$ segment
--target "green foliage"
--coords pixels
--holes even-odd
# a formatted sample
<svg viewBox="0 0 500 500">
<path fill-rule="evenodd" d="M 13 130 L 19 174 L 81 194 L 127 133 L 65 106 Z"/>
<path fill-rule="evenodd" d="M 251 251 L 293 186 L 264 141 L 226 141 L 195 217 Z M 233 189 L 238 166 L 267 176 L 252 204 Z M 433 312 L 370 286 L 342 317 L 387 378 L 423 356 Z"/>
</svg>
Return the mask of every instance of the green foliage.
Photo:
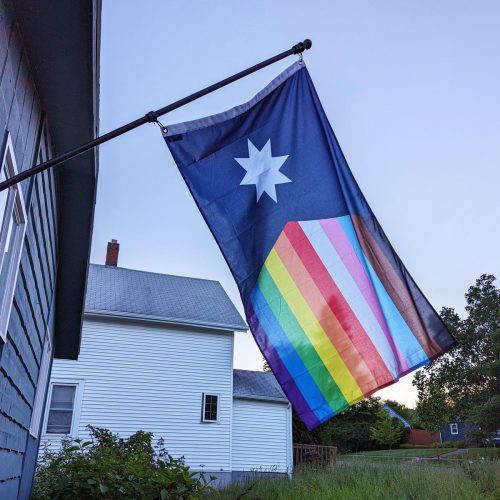
<svg viewBox="0 0 500 500">
<path fill-rule="evenodd" d="M 212 490 L 204 474 L 192 473 L 182 460 L 175 459 L 167 453 L 163 441 L 159 440 L 155 448 L 152 444 L 152 434 L 140 430 L 125 440 L 107 430 L 89 426 L 93 441 L 71 440 L 67 439 L 63 441 L 61 449 L 54 453 L 46 448 L 38 463 L 32 496 L 33 500 L 86 499 L 185 499 L 198 499 Z"/>
<path fill-rule="evenodd" d="M 434 443 L 433 446 L 437 448 L 464 448 L 466 445 L 464 441 L 445 441 L 442 443 Z"/>
<path fill-rule="evenodd" d="M 373 449 L 377 448 L 377 443 L 372 437 L 370 431 L 371 426 L 376 422 L 378 412 L 383 408 L 378 398 L 373 397 L 364 400 L 352 406 L 339 415 L 322 424 L 312 431 L 308 431 L 297 415 L 293 413 L 293 438 L 295 443 L 320 444 L 320 445 L 337 446 L 340 452 L 354 452 Z"/>
<path fill-rule="evenodd" d="M 487 437 L 500 427 L 500 417 L 498 397 L 500 390 L 500 289 L 495 286 L 495 277 L 491 275 L 482 275 L 465 295 L 467 316 L 464 320 L 451 308 L 442 308 L 441 316 L 456 339 L 458 344 L 445 355 L 435 360 L 415 375 L 413 383 L 419 391 L 419 400 L 417 411 L 419 418 L 429 426 L 433 414 L 440 419 L 447 411 L 454 416 L 480 425 L 482 437 Z"/>
<path fill-rule="evenodd" d="M 265 372 L 270 372 L 272 371 L 269 364 L 265 358 L 263 360 L 263 366 L 262 370 Z"/>
<path fill-rule="evenodd" d="M 403 427 L 400 421 L 396 419 L 392 419 L 387 412 L 382 410 L 378 415 L 377 420 L 370 430 L 373 438 L 374 439 L 383 446 L 387 446 L 391 449 L 400 439 L 403 432 Z"/>
<path fill-rule="evenodd" d="M 419 372 L 415 374 L 414 383 L 418 388 L 418 400 L 416 409 L 418 416 L 418 422 L 420 426 L 432 433 L 438 432 L 445 427 L 450 420 L 451 416 L 450 409 L 446 401 L 446 395 L 444 391 L 441 387 L 432 384 L 428 386 L 420 382 L 425 376 L 424 372 Z"/>
<path fill-rule="evenodd" d="M 490 435 L 495 433 L 498 429 L 500 410 L 500 395 L 493 395 L 488 398 L 484 404 L 472 409 L 470 412 L 470 419 L 479 425 L 482 434 Z"/>
</svg>

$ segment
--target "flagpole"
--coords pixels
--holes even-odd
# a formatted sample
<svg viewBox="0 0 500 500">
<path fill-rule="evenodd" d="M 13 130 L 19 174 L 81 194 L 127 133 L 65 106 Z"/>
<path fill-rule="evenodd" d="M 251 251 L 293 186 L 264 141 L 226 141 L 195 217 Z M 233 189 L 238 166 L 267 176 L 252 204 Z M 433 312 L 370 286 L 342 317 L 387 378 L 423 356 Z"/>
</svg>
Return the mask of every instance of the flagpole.
<svg viewBox="0 0 500 500">
<path fill-rule="evenodd" d="M 287 50 L 229 77 L 157 110 L 148 112 L 144 116 L 92 140 L 70 151 L 55 157 L 48 161 L 42 163 L 11 177 L 0 184 L 0 192 L 26 179 L 77 156 L 147 123 L 153 123 L 157 122 L 159 117 L 221 88 L 291 55 L 299 54 L 311 48 L 312 44 L 311 40 L 307 39 Z"/>
</svg>

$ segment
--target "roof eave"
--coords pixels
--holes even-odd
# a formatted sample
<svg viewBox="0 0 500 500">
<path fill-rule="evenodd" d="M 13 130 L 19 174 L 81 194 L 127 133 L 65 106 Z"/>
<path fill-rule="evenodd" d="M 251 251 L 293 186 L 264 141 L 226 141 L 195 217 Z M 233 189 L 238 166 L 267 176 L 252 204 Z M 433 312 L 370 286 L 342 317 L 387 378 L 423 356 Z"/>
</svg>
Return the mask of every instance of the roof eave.
<svg viewBox="0 0 500 500">
<path fill-rule="evenodd" d="M 99 311 L 95 310 L 91 311 L 86 310 L 83 316 L 90 318 L 113 319 L 117 319 L 144 322 L 166 325 L 176 326 L 191 327 L 199 329 L 214 330 L 226 332 L 246 332 L 248 328 L 244 328 L 240 325 L 228 325 L 212 323 L 197 323 L 179 320 L 179 319 L 166 318 L 139 314 L 115 311 Z"/>
<path fill-rule="evenodd" d="M 31 65 L 43 109 L 47 117 L 56 155 L 67 151 L 94 138 L 98 133 L 98 118 L 100 23 L 101 0 L 81 0 L 77 2 L 62 2 L 55 0 L 16 0 L 13 4 Z M 98 154 L 95 150 L 68 161 L 57 170 L 58 182 L 58 270 L 55 297 L 55 356 L 75 360 L 79 351 L 83 310 L 93 222 L 98 166 Z"/>
</svg>

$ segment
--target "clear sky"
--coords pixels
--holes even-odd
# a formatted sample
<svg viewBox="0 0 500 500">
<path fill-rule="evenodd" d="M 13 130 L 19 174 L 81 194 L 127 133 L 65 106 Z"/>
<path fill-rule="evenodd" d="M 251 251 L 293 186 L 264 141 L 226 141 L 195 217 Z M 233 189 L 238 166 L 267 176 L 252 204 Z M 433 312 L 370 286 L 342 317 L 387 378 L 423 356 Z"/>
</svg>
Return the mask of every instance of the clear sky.
<svg viewBox="0 0 500 500">
<path fill-rule="evenodd" d="M 103 0 L 102 25 L 100 129 L 105 132 L 291 47 L 303 38 L 311 38 L 314 46 L 304 57 L 324 107 L 353 172 L 397 252 L 434 307 L 451 306 L 463 313 L 465 291 L 481 273 L 500 273 L 500 2 L 450 0 L 376 1 L 247 1 L 211 0 L 171 1 Z M 106 242 L 115 237 L 121 243 L 119 266 L 143 270 L 219 280 L 241 312 L 239 295 L 226 264 L 180 176 L 156 125 L 146 125 L 101 147 L 99 182 L 91 262 L 104 263 Z M 291 57 L 162 118 L 165 124 L 194 119 L 225 110 L 246 101 L 297 58 Z M 263 361 L 250 333 L 236 334 L 235 367 L 260 370 Z M 410 376 L 378 394 L 413 405 L 415 398 Z"/>
</svg>

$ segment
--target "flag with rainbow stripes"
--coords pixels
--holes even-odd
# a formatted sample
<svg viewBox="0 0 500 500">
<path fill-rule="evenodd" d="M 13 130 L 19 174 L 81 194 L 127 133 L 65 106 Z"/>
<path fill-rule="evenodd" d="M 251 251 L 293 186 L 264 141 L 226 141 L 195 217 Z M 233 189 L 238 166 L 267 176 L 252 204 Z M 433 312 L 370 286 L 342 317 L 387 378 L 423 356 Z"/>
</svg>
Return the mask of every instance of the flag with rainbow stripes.
<svg viewBox="0 0 500 500">
<path fill-rule="evenodd" d="M 313 428 L 379 389 L 390 384 L 448 350 L 455 342 L 440 318 L 415 283 L 390 244 L 354 179 L 320 103 L 305 65 L 298 61 L 286 70 L 250 101 L 220 114 L 167 127 L 164 137 L 184 179 L 219 246 L 238 285 L 248 324 L 258 345 L 294 408 L 309 429 Z"/>
</svg>

